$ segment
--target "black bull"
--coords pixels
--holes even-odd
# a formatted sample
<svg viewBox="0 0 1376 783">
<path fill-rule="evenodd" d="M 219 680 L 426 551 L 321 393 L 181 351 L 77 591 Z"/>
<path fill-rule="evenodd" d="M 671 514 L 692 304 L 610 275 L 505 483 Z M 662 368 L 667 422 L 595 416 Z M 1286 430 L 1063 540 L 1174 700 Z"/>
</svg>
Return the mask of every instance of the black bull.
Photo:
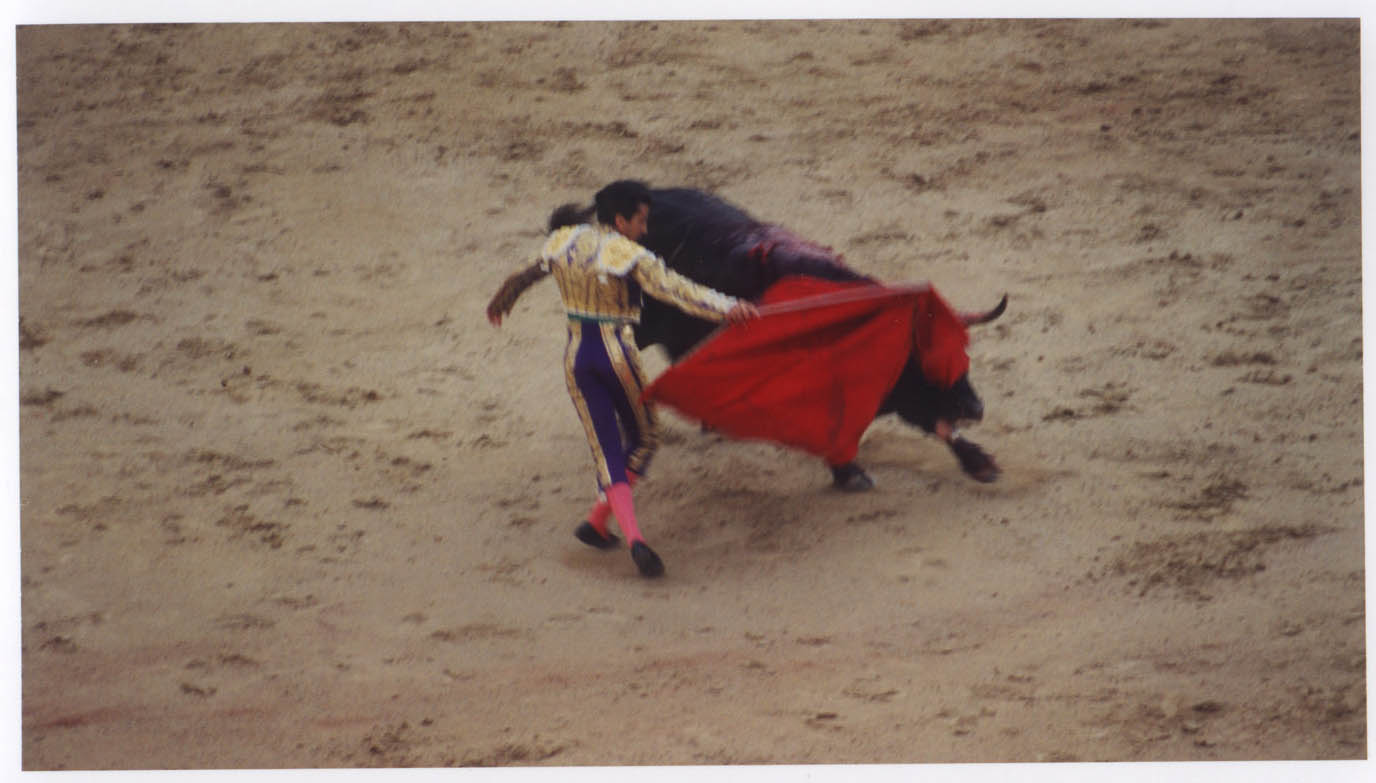
<svg viewBox="0 0 1376 783">
<path fill-rule="evenodd" d="M 768 287 L 785 275 L 801 275 L 838 281 L 874 281 L 844 265 L 832 250 L 808 242 L 778 226 L 762 223 L 740 209 L 704 192 L 690 189 L 654 189 L 648 232 L 639 242 L 666 260 L 669 267 L 693 280 L 732 296 L 757 301 Z M 907 423 L 943 437 L 966 473 L 979 481 L 994 481 L 1000 473 L 997 464 L 979 446 L 955 433 L 957 423 L 982 420 L 984 407 L 965 373 L 951 388 L 943 388 L 925 379 L 918 360 L 911 356 L 877 415 L 896 413 Z M 639 347 L 660 344 L 674 362 L 709 335 L 718 325 L 689 315 L 647 296 L 636 333 Z M 830 466 L 836 486 L 851 491 L 870 489 L 874 482 L 856 462 Z M 998 317 L 1006 306 L 1006 296 L 992 312 L 963 317 L 967 324 L 982 323 Z"/>
</svg>

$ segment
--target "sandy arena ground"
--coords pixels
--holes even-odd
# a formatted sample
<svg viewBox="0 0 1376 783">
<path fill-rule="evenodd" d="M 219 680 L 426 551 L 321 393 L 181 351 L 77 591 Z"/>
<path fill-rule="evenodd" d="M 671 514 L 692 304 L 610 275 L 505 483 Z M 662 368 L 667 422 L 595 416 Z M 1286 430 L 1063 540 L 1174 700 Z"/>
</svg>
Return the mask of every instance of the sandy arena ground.
<svg viewBox="0 0 1376 783">
<path fill-rule="evenodd" d="M 1358 22 L 1144 20 L 237 25 L 23 27 L 17 38 L 24 768 L 58 769 L 1306 759 L 1365 759 L 1367 746 L 1363 509 L 1359 33 Z M 1006 475 L 988 487 L 965 478 L 944 446 L 893 420 L 875 422 L 860 450 L 879 487 L 864 496 L 834 492 L 820 460 L 765 444 L 726 441 L 666 414 L 666 443 L 637 498 L 643 527 L 669 568 L 663 581 L 640 579 L 626 551 L 592 552 L 570 535 L 593 495 L 587 447 L 563 386 L 561 308 L 552 282 L 529 292 L 500 331 L 481 312 L 497 283 L 533 255 L 550 209 L 622 176 L 703 187 L 843 252 L 853 265 L 894 282 L 930 280 L 961 309 L 987 308 L 1008 292 L 1009 313 L 973 334 L 971 377 L 989 413 L 969 434 L 998 457 Z"/>
</svg>

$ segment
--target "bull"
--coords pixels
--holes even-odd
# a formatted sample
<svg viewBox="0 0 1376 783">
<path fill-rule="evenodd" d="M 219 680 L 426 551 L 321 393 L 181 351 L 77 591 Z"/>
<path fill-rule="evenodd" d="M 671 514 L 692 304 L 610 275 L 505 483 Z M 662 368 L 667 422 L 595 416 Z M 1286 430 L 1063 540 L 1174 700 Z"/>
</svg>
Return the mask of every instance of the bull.
<svg viewBox="0 0 1376 783">
<path fill-rule="evenodd" d="M 768 287 L 784 276 L 799 275 L 834 281 L 877 282 L 847 266 L 833 250 L 813 243 L 778 225 L 761 222 L 739 208 L 703 191 L 685 188 L 653 189 L 648 233 L 639 242 L 664 259 L 670 268 L 697 282 L 735 297 L 758 301 Z M 945 441 L 966 474 L 981 482 L 994 482 L 1001 471 L 993 458 L 978 445 L 960 435 L 959 425 L 983 420 L 984 406 L 965 373 L 948 388 L 927 380 L 916 357 L 910 356 L 901 374 L 876 415 L 896 414 L 904 421 Z M 635 336 L 640 349 L 659 344 L 675 362 L 720 326 L 646 297 Z M 873 480 L 856 461 L 829 466 L 835 487 L 848 491 L 866 491 L 874 486 Z M 1006 296 L 990 311 L 960 316 L 966 326 L 990 322 L 1006 310 Z"/>
</svg>

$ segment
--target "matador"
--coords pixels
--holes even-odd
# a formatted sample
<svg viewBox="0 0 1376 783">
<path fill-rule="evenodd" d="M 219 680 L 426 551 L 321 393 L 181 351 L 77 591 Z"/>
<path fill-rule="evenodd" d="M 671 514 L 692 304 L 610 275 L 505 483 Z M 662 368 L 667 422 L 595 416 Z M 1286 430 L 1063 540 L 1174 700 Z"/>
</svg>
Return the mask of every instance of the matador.
<svg viewBox="0 0 1376 783">
<path fill-rule="evenodd" d="M 496 327 L 526 289 L 549 274 L 555 277 L 567 316 L 567 343 L 564 356 L 566 384 L 590 446 L 596 473 L 598 498 L 574 535 L 585 544 L 601 549 L 613 549 L 620 539 L 608 530 L 608 517 L 614 515 L 630 546 L 631 557 L 642 575 L 653 578 L 664 573 L 663 561 L 647 544 L 639 531 L 631 489 L 647 470 L 659 442 L 654 409 L 641 400 L 647 382 L 632 330 L 639 321 L 643 294 L 651 296 L 701 318 L 736 323 L 759 315 L 753 304 L 702 286 L 668 269 L 664 260 L 637 243 L 647 230 L 652 201 L 649 187 L 637 181 L 621 180 L 598 191 L 592 208 L 562 207 L 550 217 L 550 233 L 536 261 L 506 280 L 486 308 L 489 321 Z"/>
</svg>

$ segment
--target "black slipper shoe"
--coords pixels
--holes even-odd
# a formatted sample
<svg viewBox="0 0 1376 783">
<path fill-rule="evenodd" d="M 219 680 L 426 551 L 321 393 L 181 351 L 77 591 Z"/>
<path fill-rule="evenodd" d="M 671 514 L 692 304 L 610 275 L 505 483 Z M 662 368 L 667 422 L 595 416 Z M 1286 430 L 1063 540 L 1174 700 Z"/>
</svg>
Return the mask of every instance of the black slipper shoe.
<svg viewBox="0 0 1376 783">
<path fill-rule="evenodd" d="M 656 553 L 642 541 L 635 541 L 631 547 L 631 554 L 633 559 L 643 576 L 652 578 L 661 576 L 664 572 L 664 565 Z"/>
<path fill-rule="evenodd" d="M 588 545 L 600 549 L 611 549 L 617 547 L 620 542 L 619 537 L 609 532 L 604 536 L 596 530 L 590 522 L 585 521 L 575 529 L 575 535 L 579 540 Z"/>
</svg>

